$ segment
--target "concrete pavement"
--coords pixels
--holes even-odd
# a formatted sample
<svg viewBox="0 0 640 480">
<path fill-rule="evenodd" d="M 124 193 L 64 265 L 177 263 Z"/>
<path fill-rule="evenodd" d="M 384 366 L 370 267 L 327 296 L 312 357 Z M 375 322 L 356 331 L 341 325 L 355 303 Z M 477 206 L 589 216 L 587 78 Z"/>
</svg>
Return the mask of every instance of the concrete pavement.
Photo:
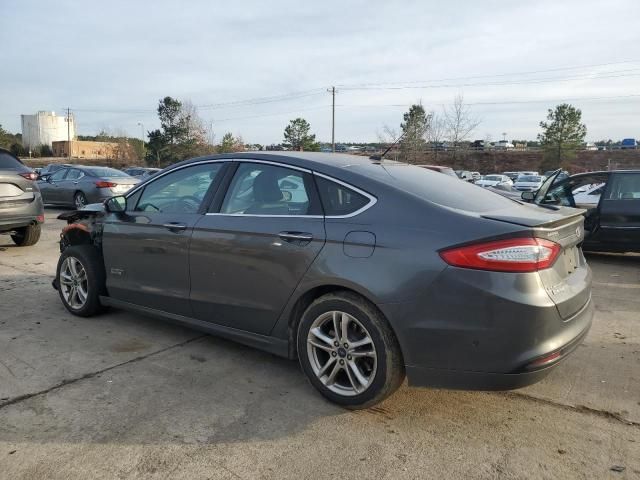
<svg viewBox="0 0 640 480">
<path fill-rule="evenodd" d="M 325 401 L 309 385 L 296 363 L 154 319 L 115 310 L 96 318 L 83 319 L 67 314 L 50 284 L 58 257 L 57 236 L 63 223 L 54 219 L 58 211 L 48 209 L 44 236 L 34 248 L 10 248 L 10 238 L 0 236 L 0 272 L 0 478 L 401 478 L 640 478 L 640 257 L 597 255 L 588 257 L 594 271 L 596 318 L 586 342 L 544 382 L 512 393 L 487 393 L 403 388 L 381 405 L 358 413 L 345 411 Z"/>
</svg>

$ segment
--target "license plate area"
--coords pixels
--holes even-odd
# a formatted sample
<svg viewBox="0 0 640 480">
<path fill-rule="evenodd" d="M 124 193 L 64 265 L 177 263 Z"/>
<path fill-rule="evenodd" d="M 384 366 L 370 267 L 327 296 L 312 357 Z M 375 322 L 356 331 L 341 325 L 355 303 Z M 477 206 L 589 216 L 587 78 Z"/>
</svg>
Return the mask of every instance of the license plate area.
<svg viewBox="0 0 640 480">
<path fill-rule="evenodd" d="M 578 268 L 580 264 L 580 249 L 576 246 L 570 246 L 563 249 L 561 256 L 559 260 L 562 264 L 567 275 L 569 275 L 575 272 Z"/>
</svg>

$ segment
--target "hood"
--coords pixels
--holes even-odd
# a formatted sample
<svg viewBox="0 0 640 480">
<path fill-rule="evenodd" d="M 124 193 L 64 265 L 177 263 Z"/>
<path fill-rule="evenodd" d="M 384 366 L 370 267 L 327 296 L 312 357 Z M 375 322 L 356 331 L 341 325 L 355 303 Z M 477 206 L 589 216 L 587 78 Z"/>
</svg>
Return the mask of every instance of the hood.
<svg viewBox="0 0 640 480">
<path fill-rule="evenodd" d="M 76 220 L 80 218 L 88 218 L 86 217 L 101 215 L 105 213 L 104 204 L 102 203 L 94 203 L 85 205 L 82 209 L 78 210 L 74 210 L 62 213 L 56 218 L 63 220 Z"/>
</svg>

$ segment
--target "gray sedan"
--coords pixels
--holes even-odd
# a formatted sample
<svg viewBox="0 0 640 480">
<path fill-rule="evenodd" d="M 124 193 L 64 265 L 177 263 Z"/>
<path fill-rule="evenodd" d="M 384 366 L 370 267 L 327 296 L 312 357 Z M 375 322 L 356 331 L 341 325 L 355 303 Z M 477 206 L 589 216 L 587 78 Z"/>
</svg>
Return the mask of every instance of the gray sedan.
<svg viewBox="0 0 640 480">
<path fill-rule="evenodd" d="M 38 182 L 44 204 L 50 204 L 72 206 L 80 208 L 89 203 L 99 203 L 113 196 L 124 194 L 132 187 L 141 181 L 119 170 L 107 167 L 100 167 L 75 165 L 73 166 L 66 166 L 47 176 Z"/>
<path fill-rule="evenodd" d="M 471 389 L 512 389 L 539 381 L 580 344 L 592 324 L 591 273 L 579 248 L 584 238 L 582 210 L 563 207 L 546 208 L 515 202 L 455 178 L 415 166 L 348 155 L 299 152 L 248 152 L 197 158 L 171 166 L 124 194 L 86 210 L 65 213 L 59 217 L 68 221 L 63 234 L 55 284 L 65 307 L 76 316 L 92 316 L 108 305 L 170 320 L 290 358 L 297 358 L 313 386 L 330 400 L 352 409 L 376 404 L 398 388 L 407 374 L 410 385 Z"/>
</svg>

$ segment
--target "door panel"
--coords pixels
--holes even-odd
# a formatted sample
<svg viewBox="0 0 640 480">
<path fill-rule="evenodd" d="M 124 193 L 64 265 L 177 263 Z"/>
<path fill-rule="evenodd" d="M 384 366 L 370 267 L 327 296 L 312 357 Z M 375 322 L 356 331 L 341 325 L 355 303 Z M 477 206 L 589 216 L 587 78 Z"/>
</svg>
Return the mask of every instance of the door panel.
<svg viewBox="0 0 640 480">
<path fill-rule="evenodd" d="M 43 198 L 44 203 L 61 203 L 60 185 L 64 180 L 69 169 L 61 169 L 55 172 L 49 177 L 49 181 L 39 184 Z"/>
<path fill-rule="evenodd" d="M 211 191 L 216 188 L 225 164 L 218 162 L 194 165 L 171 171 L 146 185 L 141 194 L 135 193 L 127 198 L 127 212 L 118 214 L 109 214 L 105 220 L 103 239 L 103 250 L 105 262 L 108 293 L 112 298 L 181 315 L 192 316 L 189 299 L 190 282 L 189 275 L 189 246 L 194 225 L 202 218 Z"/>
<path fill-rule="evenodd" d="M 268 217 L 213 215 L 209 214 L 202 218 L 195 226 L 192 237 L 189 260 L 191 275 L 191 303 L 196 318 L 235 328 L 268 335 L 290 296 L 321 249 L 325 242 L 324 222 L 322 218 L 297 217 Z"/>
<path fill-rule="evenodd" d="M 606 187 L 605 195 L 600 204 L 600 228 L 599 241 L 608 244 L 612 247 L 631 250 L 640 248 L 640 173 L 614 173 L 611 177 Z"/>
<path fill-rule="evenodd" d="M 194 229 L 189 258 L 191 277 L 191 305 L 196 318 L 243 330 L 264 334 L 270 332 L 290 296 L 324 245 L 325 239 L 324 221 L 316 188 L 310 173 L 284 167 L 246 161 L 239 164 L 224 198 L 221 191 L 214 203 L 214 211 L 220 201 L 219 213 L 212 212 L 199 220 Z"/>
</svg>

